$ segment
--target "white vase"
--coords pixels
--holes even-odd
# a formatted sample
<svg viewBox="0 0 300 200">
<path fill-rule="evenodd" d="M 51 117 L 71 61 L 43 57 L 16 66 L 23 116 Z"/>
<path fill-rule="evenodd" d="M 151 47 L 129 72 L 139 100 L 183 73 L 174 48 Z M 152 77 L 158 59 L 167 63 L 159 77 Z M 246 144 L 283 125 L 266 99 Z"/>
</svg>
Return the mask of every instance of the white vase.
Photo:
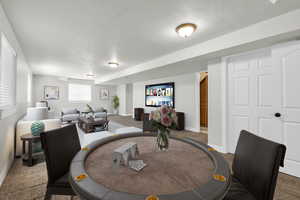
<svg viewBox="0 0 300 200">
<path fill-rule="evenodd" d="M 158 129 L 158 132 L 156 140 L 157 140 L 157 143 L 156 143 L 159 150 L 162 151 L 167 151 L 167 150 L 169 146 L 169 139 L 168 130 L 166 129 L 167 130 L 162 130 Z"/>
</svg>

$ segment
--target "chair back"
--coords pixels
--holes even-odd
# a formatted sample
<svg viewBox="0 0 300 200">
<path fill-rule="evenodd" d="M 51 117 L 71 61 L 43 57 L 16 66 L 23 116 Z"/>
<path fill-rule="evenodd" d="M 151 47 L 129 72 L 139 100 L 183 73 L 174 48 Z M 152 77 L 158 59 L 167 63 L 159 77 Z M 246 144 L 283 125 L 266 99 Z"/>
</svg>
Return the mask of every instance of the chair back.
<svg viewBox="0 0 300 200">
<path fill-rule="evenodd" d="M 284 167 L 284 160 L 286 149 L 284 145 L 273 142 L 250 133 L 244 130 L 242 130 L 239 138 L 234 158 L 232 167 L 233 171 L 233 176 L 238 179 L 253 196 L 258 200 L 272 200 L 273 198 L 276 185 L 277 178 L 280 166 Z"/>
<path fill-rule="evenodd" d="M 149 115 L 148 113 L 146 114 L 145 112 L 143 119 L 143 133 L 145 133 L 150 132 L 148 133 L 153 133 L 158 131 L 157 128 L 153 127 L 152 123 L 149 119 Z"/>
<path fill-rule="evenodd" d="M 48 178 L 48 185 L 53 183 L 67 173 L 68 173 L 70 164 L 73 158 L 76 154 L 81 148 L 79 139 L 76 127 L 77 126 L 73 124 L 62 128 L 56 129 L 41 133 L 41 139 L 42 147 L 44 151 L 47 168 Z"/>
</svg>

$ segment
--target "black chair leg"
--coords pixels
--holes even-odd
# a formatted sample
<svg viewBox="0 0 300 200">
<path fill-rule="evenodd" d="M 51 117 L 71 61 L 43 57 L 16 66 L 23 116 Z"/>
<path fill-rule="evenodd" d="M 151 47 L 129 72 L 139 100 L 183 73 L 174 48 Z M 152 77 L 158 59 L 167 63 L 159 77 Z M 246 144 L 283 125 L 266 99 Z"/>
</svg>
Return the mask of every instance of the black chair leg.
<svg viewBox="0 0 300 200">
<path fill-rule="evenodd" d="M 52 196 L 48 191 L 47 189 L 44 199 L 45 200 L 51 200 L 51 196 Z"/>
</svg>

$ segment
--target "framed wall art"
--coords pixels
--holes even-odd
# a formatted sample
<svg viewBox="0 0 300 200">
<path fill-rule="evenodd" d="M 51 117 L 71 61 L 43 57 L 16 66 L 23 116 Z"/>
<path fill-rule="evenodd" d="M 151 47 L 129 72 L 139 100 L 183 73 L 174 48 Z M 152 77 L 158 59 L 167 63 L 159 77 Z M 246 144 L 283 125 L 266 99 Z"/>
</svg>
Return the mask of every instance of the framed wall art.
<svg viewBox="0 0 300 200">
<path fill-rule="evenodd" d="M 58 100 L 59 98 L 59 87 L 55 86 L 44 86 L 44 99 L 47 100 Z"/>
<path fill-rule="evenodd" d="M 109 92 L 108 88 L 100 88 L 100 99 L 103 100 L 108 100 L 109 98 Z"/>
</svg>

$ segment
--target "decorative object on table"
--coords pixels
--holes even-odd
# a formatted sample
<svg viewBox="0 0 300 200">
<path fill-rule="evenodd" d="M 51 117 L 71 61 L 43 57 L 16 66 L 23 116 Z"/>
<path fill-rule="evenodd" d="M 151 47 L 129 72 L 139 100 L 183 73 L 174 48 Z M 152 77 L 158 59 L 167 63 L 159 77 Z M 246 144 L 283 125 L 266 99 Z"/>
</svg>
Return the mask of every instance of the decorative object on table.
<svg viewBox="0 0 300 200">
<path fill-rule="evenodd" d="M 130 160 L 129 163 L 129 167 L 134 170 L 139 172 L 140 171 L 145 167 L 147 166 L 144 162 L 143 160 Z"/>
<path fill-rule="evenodd" d="M 139 154 L 138 147 L 136 143 L 132 142 L 128 143 L 127 143 L 120 147 L 114 150 L 114 151 L 112 155 L 113 164 L 113 168 L 117 168 L 121 166 L 121 165 L 126 166 L 128 166 L 128 162 L 133 159 L 137 158 L 137 157 Z"/>
<path fill-rule="evenodd" d="M 169 128 L 176 128 L 177 124 L 177 116 L 175 111 L 173 108 L 166 106 L 161 106 L 160 108 L 156 110 L 151 112 L 149 118 L 151 120 L 152 126 L 153 126 L 158 129 L 157 140 L 157 145 L 160 150 L 167 150 L 169 146 L 169 136 L 170 132 Z"/>
<path fill-rule="evenodd" d="M 31 128 L 31 134 L 34 136 L 40 136 L 41 133 L 44 132 L 45 128 L 45 124 L 41 121 L 36 121 L 32 123 Z M 40 141 L 37 141 L 33 142 L 33 152 L 35 153 L 43 151 L 42 150 L 41 143 Z"/>
<path fill-rule="evenodd" d="M 87 110 L 86 108 L 86 112 L 92 112 L 93 114 L 94 111 L 92 107 L 88 104 L 86 104 Z"/>
<path fill-rule="evenodd" d="M 100 88 L 100 99 L 104 100 L 108 100 L 109 98 L 109 92 L 108 88 Z"/>
<path fill-rule="evenodd" d="M 118 114 L 118 110 L 120 102 L 119 104 L 119 97 L 118 96 L 114 96 L 112 102 L 114 110 L 114 114 Z"/>
<path fill-rule="evenodd" d="M 47 100 L 58 100 L 59 98 L 59 87 L 55 86 L 44 86 L 44 99 Z"/>
</svg>

